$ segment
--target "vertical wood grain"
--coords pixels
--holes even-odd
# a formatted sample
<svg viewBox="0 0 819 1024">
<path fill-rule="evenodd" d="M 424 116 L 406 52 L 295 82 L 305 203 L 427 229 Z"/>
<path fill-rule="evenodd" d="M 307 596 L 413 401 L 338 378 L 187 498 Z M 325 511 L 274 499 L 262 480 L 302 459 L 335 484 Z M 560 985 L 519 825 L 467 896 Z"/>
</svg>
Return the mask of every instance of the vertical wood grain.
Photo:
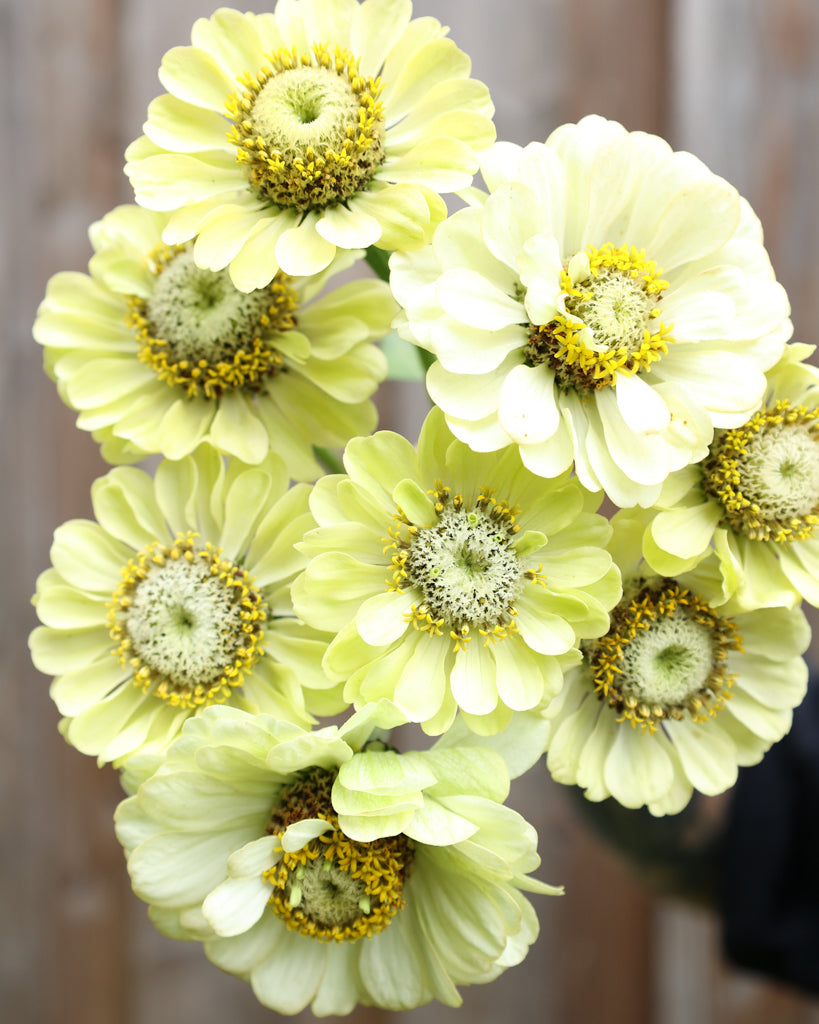
<svg viewBox="0 0 819 1024">
<path fill-rule="evenodd" d="M 88 224 L 131 195 L 121 169 L 123 148 L 140 132 L 147 102 L 161 90 L 155 74 L 163 51 L 188 40 L 191 23 L 216 7 L 189 0 L 64 0 L 59 4 L 0 0 L 0 54 L 5 98 L 0 145 L 0 212 L 3 222 L 0 372 L 0 493 L 4 571 L 0 623 L 4 669 L 0 721 L 0 893 L 5 919 L 0 939 L 0 1019 L 22 1024 L 219 1024 L 226 1019 L 252 1024 L 275 1017 L 256 1002 L 248 986 L 209 966 L 198 944 L 177 944 L 155 933 L 131 889 L 109 819 L 120 793 L 114 775 L 62 743 L 46 680 L 30 667 L 24 638 L 35 621 L 29 602 L 37 572 L 46 567 L 52 530 L 66 518 L 90 514 L 88 487 L 105 469 L 89 436 L 77 430 L 41 369 L 41 355 L 29 332 L 48 277 L 60 269 L 86 269 Z M 819 151 L 819 7 L 811 0 L 515 0 L 416 0 L 415 14 L 432 14 L 446 23 L 495 97 L 499 137 L 522 143 L 543 138 L 558 124 L 594 111 L 667 136 L 677 148 L 689 148 L 739 187 L 761 216 L 775 269 L 791 295 L 798 340 L 816 342 L 819 289 L 815 288 Z M 717 925 L 712 917 L 653 899 L 587 831 L 541 766 L 514 785 L 511 803 L 539 828 L 543 878 L 567 887 L 563 898 L 535 897 L 542 932 L 527 961 L 492 984 L 465 989 L 462 1011 L 433 1006 L 398 1015 L 363 1009 L 350 1018 L 360 1024 L 376 1024 L 400 1016 L 410 1024 L 535 1018 L 562 1024 L 768 1024 L 819 1024 L 816 1003 L 721 966 Z M 420 416 L 417 403 L 401 413 L 406 395 L 386 392 L 386 407 L 413 436 Z"/>
</svg>

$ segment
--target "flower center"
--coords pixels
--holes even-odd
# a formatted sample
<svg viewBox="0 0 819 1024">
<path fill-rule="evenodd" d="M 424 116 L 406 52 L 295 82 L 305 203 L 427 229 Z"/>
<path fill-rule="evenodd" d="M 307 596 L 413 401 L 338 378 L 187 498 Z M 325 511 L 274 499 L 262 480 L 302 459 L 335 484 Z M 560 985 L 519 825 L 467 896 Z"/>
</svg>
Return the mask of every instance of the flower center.
<svg viewBox="0 0 819 1024">
<path fill-rule="evenodd" d="M 725 703 L 734 678 L 725 672 L 728 651 L 741 649 L 741 639 L 732 620 L 716 615 L 705 601 L 681 587 L 675 581 L 667 579 L 651 584 L 643 583 L 634 596 L 625 599 L 612 611 L 610 631 L 602 638 L 584 646 L 585 659 L 591 668 L 595 692 L 620 714 L 619 722 L 625 720 L 652 733 L 665 718 L 681 720 L 688 714 L 696 721 L 703 721 Z"/>
<path fill-rule="evenodd" d="M 248 293 L 239 292 L 231 282 L 227 269 L 215 272 L 196 267 L 190 246 L 172 248 L 161 246 L 146 261 L 157 278 L 152 295 L 146 300 L 130 295 L 128 321 L 137 334 L 140 360 L 154 369 L 159 378 L 171 386 L 182 388 L 189 397 L 217 398 L 227 391 L 239 388 L 252 392 L 260 390 L 265 380 L 280 371 L 284 359 L 270 342 L 275 333 L 292 329 L 296 323 L 297 296 L 287 276 L 279 273 L 268 287 Z"/>
<path fill-rule="evenodd" d="M 625 245 L 617 248 L 608 243 L 600 248 L 588 245 L 588 253 L 577 253 L 561 273 L 562 296 L 566 313 L 559 313 L 547 325 L 531 325 L 525 360 L 530 366 L 548 362 L 555 372 L 557 385 L 564 390 L 594 390 L 615 385 L 618 374 L 632 375 L 647 368 L 667 351 L 671 327 L 659 322 L 661 293 L 668 285 L 654 262 L 646 258 L 644 251 Z"/>
<path fill-rule="evenodd" d="M 488 488 L 483 488 L 472 509 L 461 494 L 451 495 L 451 489 L 438 481 L 430 493 L 434 498 L 438 521 L 434 526 L 420 528 L 411 524 L 400 510 L 396 517 L 407 529 L 390 530 L 389 546 L 395 549 L 388 588 L 402 591 L 411 586 L 420 591 L 421 599 L 407 615 L 415 627 L 438 637 L 446 629 L 454 641 L 456 650 L 468 643 L 470 630 L 476 628 L 487 642 L 503 639 L 516 630 L 514 601 L 522 589 L 524 580 L 539 582 L 539 572 L 525 568 L 512 543 L 520 528 L 516 521 L 519 510 L 495 499 Z"/>
<path fill-rule="evenodd" d="M 248 73 L 239 78 L 245 89 L 228 100 L 227 107 L 234 124 L 227 138 L 237 147 L 237 159 L 247 167 L 251 187 L 261 197 L 279 206 L 305 211 L 343 202 L 366 187 L 384 157 L 384 113 L 378 97 L 382 88 L 381 80 L 360 76 L 357 59 L 350 52 L 316 43 L 309 54 L 283 49 L 269 55 L 270 66 L 263 67 L 255 77 Z"/>
<path fill-rule="evenodd" d="M 284 854 L 281 861 L 262 876 L 274 887 L 269 902 L 270 909 L 291 929 L 318 940 L 354 941 L 383 931 L 405 903 L 403 890 L 414 856 L 412 841 L 402 834 L 365 843 L 349 840 L 338 828 L 338 822 L 331 803 L 331 790 L 337 772 L 315 767 L 303 773 L 299 780 L 282 790 L 267 829 L 269 834 L 280 835 L 290 825 L 307 818 L 319 818 L 329 821 L 333 829 L 311 841 L 298 851 Z"/>
<path fill-rule="evenodd" d="M 267 607 L 260 593 L 251 586 L 247 572 L 222 557 L 210 542 L 197 550 L 194 533 L 179 534 L 171 546 L 156 541 L 128 563 L 108 608 L 108 624 L 121 664 L 134 668 L 134 684 L 177 707 L 191 709 L 228 700 L 249 669 L 263 653 L 263 628 L 267 618 Z"/>
<path fill-rule="evenodd" d="M 785 544 L 812 537 L 819 522 L 819 410 L 791 405 L 788 400 L 780 400 L 773 407 L 760 410 L 742 427 L 726 431 L 718 437 L 703 465 L 703 489 L 723 506 L 725 519 L 734 532 L 743 534 L 750 539 Z"/>
</svg>

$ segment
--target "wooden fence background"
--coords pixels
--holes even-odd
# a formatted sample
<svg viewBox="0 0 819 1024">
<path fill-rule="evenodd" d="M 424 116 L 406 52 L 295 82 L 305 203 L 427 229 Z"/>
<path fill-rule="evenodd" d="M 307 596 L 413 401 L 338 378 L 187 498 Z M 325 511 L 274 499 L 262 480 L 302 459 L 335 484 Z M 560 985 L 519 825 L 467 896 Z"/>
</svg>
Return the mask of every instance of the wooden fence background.
<svg viewBox="0 0 819 1024">
<path fill-rule="evenodd" d="M 131 893 L 110 818 L 119 796 L 116 777 L 66 746 L 59 737 L 46 681 L 30 667 L 24 640 L 35 621 L 29 602 L 36 574 L 47 565 L 51 531 L 66 518 L 90 514 L 88 487 L 104 469 L 90 437 L 77 431 L 45 375 L 29 329 L 49 275 L 61 269 L 86 269 L 87 225 L 131 195 L 120 168 L 123 147 L 140 132 L 146 104 L 159 90 L 155 71 L 166 48 L 188 41 L 191 21 L 212 11 L 208 0 L 0 0 L 0 32 L 3 108 L 0 138 L 0 208 L 3 228 L 0 373 L 2 544 L 2 699 L 0 703 L 0 1018 L 9 1024 L 249 1024 L 272 1019 L 244 985 L 209 966 L 198 946 L 172 942 L 152 932 L 142 905 Z M 690 149 L 743 191 L 762 218 L 774 264 L 791 297 L 797 339 L 816 343 L 819 315 L 817 156 L 819 152 L 819 5 L 815 0 L 466 0 L 416 0 L 416 13 L 433 14 L 446 23 L 495 97 L 499 137 L 523 143 L 544 137 L 558 124 L 595 111 L 665 136 L 676 148 Z M 819 1004 L 728 968 L 721 961 L 718 924 L 710 915 L 656 899 L 590 836 L 560 789 L 534 771 L 514 792 L 514 804 L 540 829 L 544 879 L 567 884 L 566 898 L 539 901 L 542 935 L 525 964 L 489 986 L 467 990 L 461 1012 L 432 1006 L 405 1015 L 408 1024 L 536 1018 L 562 1024 L 805 1024 L 819 1023 Z M 383 422 L 410 430 L 421 419 L 422 395 L 393 386 L 385 390 Z M 386 1021 L 390 1014 L 359 1010 L 357 1022 Z"/>
</svg>

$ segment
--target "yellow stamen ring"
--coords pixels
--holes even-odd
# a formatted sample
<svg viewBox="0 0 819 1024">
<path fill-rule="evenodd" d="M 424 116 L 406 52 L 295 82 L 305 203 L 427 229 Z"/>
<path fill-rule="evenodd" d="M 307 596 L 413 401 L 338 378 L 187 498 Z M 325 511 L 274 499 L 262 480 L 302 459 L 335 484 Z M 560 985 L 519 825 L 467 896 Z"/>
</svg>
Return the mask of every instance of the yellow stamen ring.
<svg viewBox="0 0 819 1024">
<path fill-rule="evenodd" d="M 336 772 L 313 768 L 283 793 L 284 805 L 274 810 L 268 832 L 279 835 L 287 826 L 307 817 L 327 820 L 333 828 L 293 853 L 285 852 L 277 864 L 262 875 L 274 888 L 267 905 L 290 929 L 320 941 L 356 941 L 382 932 L 406 902 L 402 893 L 414 856 L 413 842 L 401 834 L 364 843 L 351 840 L 340 831 L 329 796 Z"/>
<path fill-rule="evenodd" d="M 251 186 L 259 196 L 279 206 L 305 211 L 343 202 L 366 187 L 384 157 L 384 110 L 379 98 L 382 88 L 381 79 L 361 76 L 358 60 L 351 52 L 314 42 L 311 54 L 283 48 L 267 56 L 268 63 L 257 74 L 245 73 L 239 79 L 245 90 L 227 99 L 227 110 L 234 123 L 227 139 L 237 147 L 237 160 L 246 166 Z"/>
<path fill-rule="evenodd" d="M 134 685 L 176 707 L 190 710 L 228 701 L 243 681 L 245 675 L 264 653 L 264 626 L 267 620 L 267 605 L 246 571 L 220 555 L 222 551 L 209 542 L 197 547 L 196 532 L 177 535 L 172 544 L 154 542 L 128 562 L 122 571 L 122 578 L 108 605 L 107 622 L 111 638 L 117 645 L 114 652 L 123 666 L 132 668 Z M 217 633 L 210 632 L 211 643 L 191 657 L 178 637 L 191 625 L 183 620 L 211 610 L 220 625 Z M 148 580 L 179 622 L 179 633 L 159 628 L 152 631 L 145 615 L 162 615 L 161 602 L 151 598 L 149 612 L 140 609 L 140 589 Z M 177 598 L 173 585 L 191 595 L 187 608 Z M 167 671 L 169 663 L 179 666 L 176 672 Z"/>
<path fill-rule="evenodd" d="M 546 362 L 555 370 L 557 385 L 564 389 L 593 390 L 615 386 L 618 374 L 629 376 L 647 369 L 667 352 L 673 326 L 659 322 L 660 309 L 657 305 L 667 284 L 654 261 L 647 259 L 644 251 L 628 245 L 616 247 L 608 243 L 599 248 L 588 246 L 590 272 L 584 280 L 574 282 L 567 269 L 562 270 L 560 279 L 568 315 L 558 314 L 546 325 L 530 325 L 529 341 L 525 353 L 530 366 Z M 587 344 L 589 330 L 593 333 L 596 349 Z"/>
<path fill-rule="evenodd" d="M 703 490 L 720 503 L 724 510 L 724 518 L 731 530 L 751 540 L 784 544 L 807 540 L 814 536 L 819 520 L 819 410 L 810 408 L 783 399 L 755 414 L 744 426 L 725 431 L 717 438 L 702 465 Z"/>
<path fill-rule="evenodd" d="M 672 580 L 663 580 L 658 586 L 644 585 L 633 598 L 621 602 L 611 613 L 611 627 L 606 635 L 585 647 L 595 693 L 618 713 L 618 722 L 626 721 L 645 732 L 654 732 L 665 719 L 682 720 L 687 716 L 700 723 L 715 715 L 730 697 L 730 689 L 735 678 L 725 670 L 729 651 L 742 651 L 741 637 L 733 620 L 717 615 L 706 602 Z M 676 616 L 694 624 L 710 639 L 710 670 L 679 700 L 650 699 L 638 683 L 629 678 L 626 653 L 630 645 L 640 644 L 663 620 L 671 620 Z"/>
</svg>

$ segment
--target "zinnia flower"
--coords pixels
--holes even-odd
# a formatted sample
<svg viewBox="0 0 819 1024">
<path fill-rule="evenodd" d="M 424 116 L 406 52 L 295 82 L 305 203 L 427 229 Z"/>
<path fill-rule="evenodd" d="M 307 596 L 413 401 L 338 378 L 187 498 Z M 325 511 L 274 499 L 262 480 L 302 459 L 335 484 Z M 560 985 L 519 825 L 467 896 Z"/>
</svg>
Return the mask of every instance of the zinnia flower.
<svg viewBox="0 0 819 1024">
<path fill-rule="evenodd" d="M 624 598 L 611 613 L 611 627 L 605 636 L 583 645 L 583 663 L 567 674 L 564 690 L 547 712 L 553 719 L 553 731 L 548 744 L 548 769 L 557 782 L 582 786 L 588 799 L 598 801 L 611 796 L 628 808 L 646 805 L 654 815 L 677 813 L 687 804 L 694 790 L 713 796 L 735 784 L 738 766 L 754 765 L 790 728 L 793 710 L 805 695 L 808 671 L 802 656 L 810 640 L 809 624 L 800 610 L 764 607 L 742 612 L 725 603 L 717 556 L 711 555 L 691 573 L 672 578 L 657 576 L 642 562 L 631 572 L 624 569 Z M 614 541 L 632 562 L 643 532 L 640 522 L 617 517 Z"/>
<path fill-rule="evenodd" d="M 337 713 L 342 707 L 319 666 L 327 639 L 294 620 L 289 601 L 289 583 L 305 562 L 292 546 L 313 523 L 307 508 L 307 485 L 288 490 L 285 466 L 272 455 L 256 468 L 234 464 L 226 470 L 221 457 L 205 446 L 180 462 L 162 462 L 154 479 L 132 467 L 117 467 L 92 485 L 95 520 L 72 520 L 57 528 L 51 550 L 52 565 L 38 579 L 35 602 L 42 625 L 29 638 L 34 663 L 42 671 L 55 676 L 50 693 L 65 719 L 61 727 L 69 743 L 103 761 L 120 760 L 137 751 L 161 752 L 178 732 L 184 720 L 211 704 L 226 702 L 304 724 L 311 723 L 311 713 Z"/>
<path fill-rule="evenodd" d="M 273 13 L 252 15 L 225 8 L 193 25 L 191 47 L 177 47 L 166 53 L 158 76 L 169 92 L 150 104 L 144 135 L 128 149 L 126 167 L 140 205 L 173 212 L 163 238 L 176 245 L 198 235 L 193 254 L 198 265 L 216 271 L 228 266 L 237 288 L 248 291 L 266 286 L 278 270 L 297 276 L 316 274 L 328 266 L 338 248 L 419 248 L 447 213 L 439 194 L 469 186 L 477 169 L 476 151 L 494 142 L 493 109 L 486 86 L 469 78 L 470 59 L 445 37 L 447 30 L 434 18 L 411 19 L 411 0 L 279 0 Z"/>
<path fill-rule="evenodd" d="M 819 607 L 819 370 L 803 361 L 814 352 L 814 346 L 790 344 L 779 363 L 768 375 L 769 383 L 763 405 L 744 426 L 717 432 L 705 461 L 669 476 L 654 509 L 645 515 L 644 555 L 656 571 L 671 574 L 689 569 L 713 549 L 720 555 L 734 601 L 746 606 L 772 605 L 795 606 L 801 598 Z"/>
<path fill-rule="evenodd" d="M 386 360 L 372 342 L 385 336 L 396 307 L 386 284 L 372 280 L 356 280 L 319 297 L 329 278 L 353 264 L 356 253 L 341 253 L 323 273 L 311 278 L 291 278 L 278 273 L 269 285 L 247 293 L 237 291 L 226 272 L 197 268 L 190 243 L 169 248 L 160 241 L 167 215 L 122 205 L 89 229 L 95 253 L 90 262 L 91 276 L 63 272 L 52 277 L 34 326 L 34 337 L 45 346 L 45 363 L 66 403 L 79 411 L 78 426 L 93 432 L 110 462 L 131 461 L 151 452 L 179 460 L 204 440 L 247 463 L 259 463 L 271 449 L 283 458 L 293 479 L 312 479 L 322 473 L 310 445 L 333 448 L 375 428 L 377 413 L 369 398 L 386 374 Z"/>
<path fill-rule="evenodd" d="M 715 427 L 739 427 L 753 413 L 765 389 L 764 372 L 777 361 L 791 330 L 787 297 L 771 271 L 758 220 L 733 188 L 688 153 L 673 153 L 664 141 L 595 116 L 557 129 L 544 144 L 498 144 L 481 163 L 491 193 L 482 205 L 459 211 L 438 228 L 431 246 L 416 254 L 395 254 L 390 260 L 392 289 L 404 309 L 398 332 L 439 357 L 426 378 L 431 397 L 444 410 L 453 433 L 478 451 L 493 451 L 515 443 L 530 471 L 551 478 L 573 465 L 582 484 L 592 490 L 603 488 L 617 505 L 651 504 L 669 473 L 705 456 Z"/>
<path fill-rule="evenodd" d="M 487 982 L 522 959 L 537 935 L 537 919 L 521 890 L 551 894 L 560 891 L 526 876 L 539 865 L 535 830 L 503 803 L 510 784 L 503 758 L 490 749 L 459 746 L 400 754 L 369 738 L 374 722 L 372 708 L 353 717 L 340 729 L 334 726 L 310 733 L 267 715 L 252 716 L 233 708 L 213 707 L 188 722 L 160 768 L 117 811 L 116 822 L 136 894 L 151 904 L 150 915 L 159 929 L 176 938 L 202 940 L 208 957 L 221 968 L 248 980 L 260 1002 L 281 1013 L 295 1014 L 310 1004 L 317 1015 L 349 1013 L 358 1002 L 401 1011 L 437 999 L 452 1006 L 461 1003 L 456 985 Z"/>
<path fill-rule="evenodd" d="M 608 627 L 608 610 L 620 597 L 619 574 L 604 546 L 611 532 L 607 521 L 593 511 L 600 502 L 565 475 L 548 483 L 527 471 L 513 448 L 498 457 L 478 454 L 453 438 L 438 409 L 427 417 L 416 451 L 406 439 L 387 431 L 349 442 L 344 456 L 348 476 L 325 477 L 315 485 L 310 504 L 319 528 L 309 533 L 299 548 L 311 557 L 304 574 L 293 583 L 293 602 L 298 615 L 311 625 L 336 632 L 323 663 L 329 677 L 345 684 L 345 699 L 360 703 L 387 697 L 431 734 L 447 730 L 459 706 L 474 729 L 491 732 L 503 727 L 514 710 L 531 709 L 560 689 L 563 666 L 577 657 L 578 639 L 601 635 Z"/>
</svg>

